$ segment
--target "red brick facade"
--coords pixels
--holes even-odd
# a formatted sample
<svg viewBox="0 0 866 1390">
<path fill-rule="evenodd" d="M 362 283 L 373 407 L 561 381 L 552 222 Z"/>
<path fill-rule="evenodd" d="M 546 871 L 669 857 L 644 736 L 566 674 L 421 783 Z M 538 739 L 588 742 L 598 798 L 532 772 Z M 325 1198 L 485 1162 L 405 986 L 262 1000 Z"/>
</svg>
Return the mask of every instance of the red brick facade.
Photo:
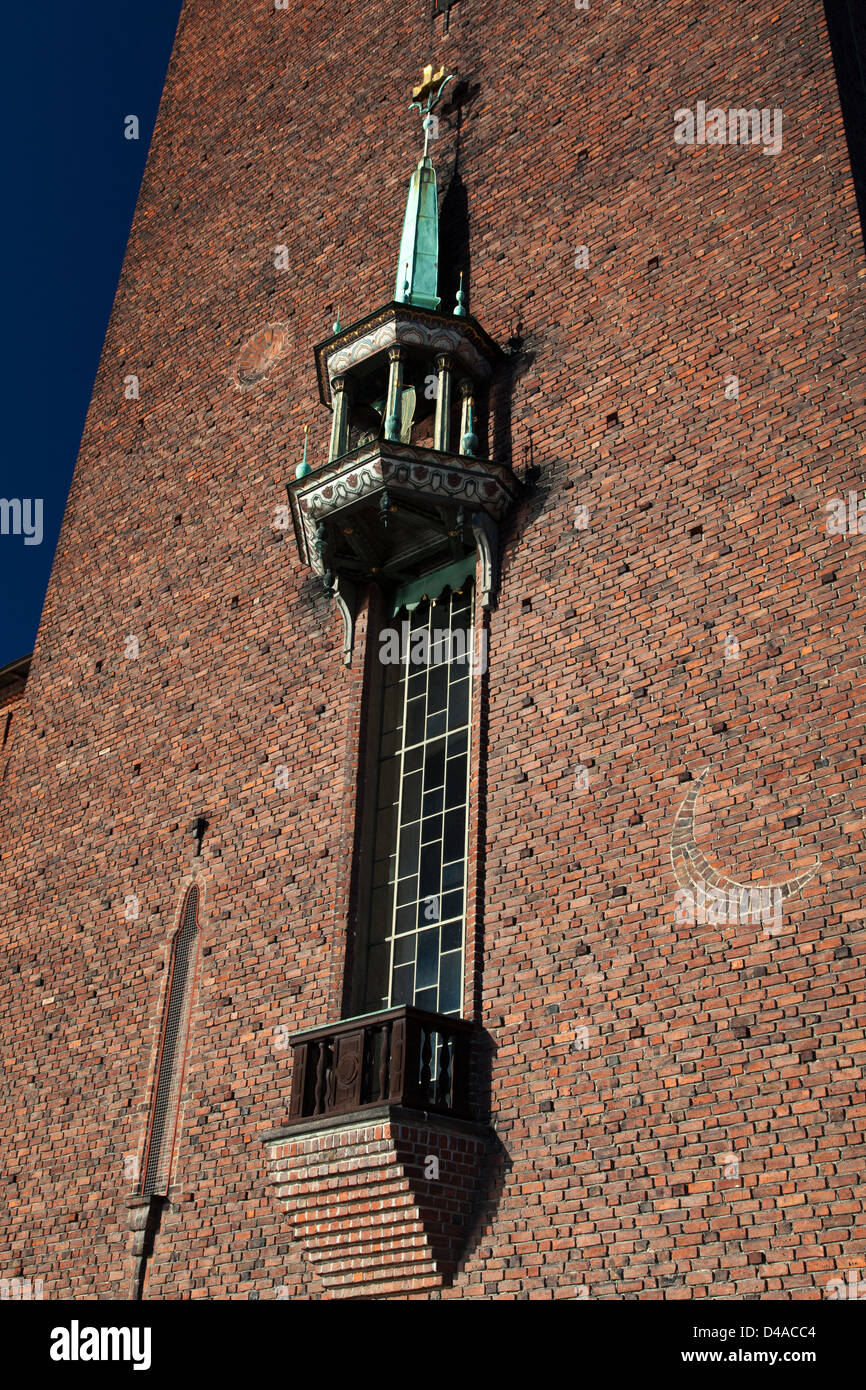
<svg viewBox="0 0 866 1390">
<path fill-rule="evenodd" d="M 368 613 L 361 612 L 352 666 L 342 664 L 340 619 L 274 521 L 310 425 L 310 461 L 326 458 L 330 418 L 318 401 L 312 346 L 391 297 L 407 182 L 420 150 L 407 93 L 431 58 L 457 68 L 466 85 L 431 146 L 443 197 L 443 246 L 469 250 L 441 269 L 444 287 L 466 268 L 471 310 L 511 356 L 510 461 L 528 489 L 506 528 L 499 602 L 488 617 L 490 662 L 475 699 L 469 967 L 463 1015 L 478 1022 L 488 1142 L 454 1280 L 416 1271 L 373 1294 L 455 1298 L 825 1298 L 827 1281 L 866 1266 L 863 1186 L 864 534 L 827 530 L 827 503 L 863 493 L 866 265 L 823 6 L 801 0 L 644 4 L 458 0 L 447 23 L 425 4 L 215 6 L 186 0 L 2 791 L 0 915 L 6 1000 L 0 1273 L 43 1280 L 46 1298 L 128 1298 L 134 1270 L 129 1212 L 147 1129 L 169 952 L 186 886 L 201 884 L 201 946 L 169 1203 L 147 1268 L 147 1299 L 317 1297 L 331 1293 L 273 1188 L 265 1137 L 286 1119 L 292 1058 L 281 1037 L 341 1015 L 359 784 Z M 682 920 L 672 853 L 673 825 L 692 781 L 708 767 L 690 840 L 735 883 L 813 877 L 785 902 L 781 925 Z M 782 149 L 675 144 L 673 111 L 698 105 L 782 109 Z M 408 1178 L 399 1178 L 408 1242 L 417 1241 Z"/>
</svg>

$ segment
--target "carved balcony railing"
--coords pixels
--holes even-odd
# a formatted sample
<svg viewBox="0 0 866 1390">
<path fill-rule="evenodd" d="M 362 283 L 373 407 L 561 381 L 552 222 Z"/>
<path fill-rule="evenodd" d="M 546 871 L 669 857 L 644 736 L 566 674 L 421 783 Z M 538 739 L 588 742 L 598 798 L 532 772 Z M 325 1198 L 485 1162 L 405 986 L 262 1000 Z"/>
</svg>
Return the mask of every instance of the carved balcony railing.
<svg viewBox="0 0 866 1390">
<path fill-rule="evenodd" d="M 434 1014 L 409 1006 L 351 1019 L 296 1035 L 291 1040 L 294 1061 L 289 1124 L 386 1104 L 449 1115 L 456 1118 L 468 1118 L 468 1074 L 472 1024 L 460 1019 Z"/>
</svg>

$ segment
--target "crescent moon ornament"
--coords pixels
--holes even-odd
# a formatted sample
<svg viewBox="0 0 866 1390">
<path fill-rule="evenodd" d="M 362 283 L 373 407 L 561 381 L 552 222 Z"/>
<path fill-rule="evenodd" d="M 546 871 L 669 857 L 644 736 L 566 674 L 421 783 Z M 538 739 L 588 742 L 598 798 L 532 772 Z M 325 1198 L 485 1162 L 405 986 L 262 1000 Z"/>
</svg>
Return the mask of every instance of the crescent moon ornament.
<svg viewBox="0 0 866 1390">
<path fill-rule="evenodd" d="M 694 822 L 697 803 L 705 781 L 712 768 L 711 763 L 700 774 L 691 786 L 674 819 L 670 841 L 670 858 L 676 880 L 682 890 L 698 903 L 698 920 L 714 923 L 730 921 L 765 920 L 773 909 L 773 920 L 779 922 L 781 905 L 798 893 L 818 872 L 822 861 L 818 858 L 812 868 L 793 877 L 773 883 L 745 883 L 735 879 L 712 864 L 697 845 Z"/>
</svg>

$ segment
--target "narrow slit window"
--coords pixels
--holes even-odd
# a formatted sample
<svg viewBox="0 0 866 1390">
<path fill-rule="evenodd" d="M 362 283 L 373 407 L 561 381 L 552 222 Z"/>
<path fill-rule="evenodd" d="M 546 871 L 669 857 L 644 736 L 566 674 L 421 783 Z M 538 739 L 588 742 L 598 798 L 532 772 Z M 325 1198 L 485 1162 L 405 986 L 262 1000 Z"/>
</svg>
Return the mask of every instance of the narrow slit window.
<svg viewBox="0 0 866 1390">
<path fill-rule="evenodd" d="M 165 1195 L 168 1189 L 177 1126 L 191 1011 L 191 1003 L 198 953 L 198 937 L 199 888 L 194 885 L 187 892 L 183 907 L 181 921 L 172 945 L 169 966 L 169 978 L 161 1028 L 158 1060 L 149 1120 L 141 1191 L 144 1196 Z"/>
</svg>

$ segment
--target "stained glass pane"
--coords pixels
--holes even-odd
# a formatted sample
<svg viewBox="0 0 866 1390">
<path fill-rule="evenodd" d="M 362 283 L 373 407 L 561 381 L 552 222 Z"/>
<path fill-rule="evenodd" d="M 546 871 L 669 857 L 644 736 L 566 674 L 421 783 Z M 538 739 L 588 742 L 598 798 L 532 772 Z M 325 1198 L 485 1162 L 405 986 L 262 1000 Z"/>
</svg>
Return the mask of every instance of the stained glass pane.
<svg viewBox="0 0 866 1390">
<path fill-rule="evenodd" d="M 457 682 L 451 686 L 449 699 L 448 722 L 448 727 L 453 730 L 466 724 L 468 717 L 469 693 L 469 682 L 468 678 Z"/>
<path fill-rule="evenodd" d="M 428 690 L 428 712 L 432 713 L 436 711 L 445 709 L 446 703 L 448 683 L 447 676 L 447 667 L 443 666 L 431 668 Z"/>
<path fill-rule="evenodd" d="M 447 726 L 447 713 L 444 709 L 429 716 L 427 728 L 427 733 L 428 737 L 435 737 L 446 732 Z"/>
<path fill-rule="evenodd" d="M 416 821 L 401 828 L 399 847 L 398 872 L 400 877 L 413 872 L 417 868 L 420 839 L 420 822 Z"/>
<path fill-rule="evenodd" d="M 445 804 L 447 810 L 457 806 L 464 807 L 466 803 L 466 771 L 467 761 L 465 755 L 448 761 L 446 774 L 445 797 Z"/>
<path fill-rule="evenodd" d="M 416 975 L 416 989 L 436 985 L 438 976 L 439 954 L 439 927 L 434 927 L 418 933 L 418 941 Z"/>
<path fill-rule="evenodd" d="M 425 818 L 441 811 L 444 804 L 444 788 L 441 787 L 424 794 L 422 806 L 422 814 Z"/>
<path fill-rule="evenodd" d="M 444 858 L 446 862 L 455 859 L 463 853 L 465 841 L 465 814 L 463 806 L 448 812 L 444 818 Z"/>
<path fill-rule="evenodd" d="M 446 747 L 444 739 L 439 739 L 426 750 L 424 765 L 424 785 L 425 791 L 442 786 L 445 774 L 445 757 Z"/>
<path fill-rule="evenodd" d="M 447 1013 L 459 1010 L 461 977 L 462 970 L 461 951 L 457 950 L 441 956 L 440 969 L 438 1012 Z"/>
<path fill-rule="evenodd" d="M 462 932 L 463 926 L 462 917 L 442 924 L 441 935 L 441 945 L 444 953 L 453 949 L 459 949 L 462 939 Z"/>
<path fill-rule="evenodd" d="M 463 884 L 464 872 L 464 864 L 462 860 L 451 864 L 447 864 L 443 867 L 442 874 L 442 888 L 446 889 L 459 887 Z"/>
<path fill-rule="evenodd" d="M 394 1007 L 404 1004 L 409 1004 L 413 1003 L 414 990 L 413 985 L 414 967 L 412 963 L 394 968 L 392 975 L 391 997 L 390 1006 Z"/>
<path fill-rule="evenodd" d="M 421 813 L 422 775 L 420 771 L 404 777 L 402 792 L 402 817 L 404 824 L 417 820 Z"/>
<path fill-rule="evenodd" d="M 416 937 L 414 933 L 413 934 L 396 939 L 394 945 L 394 963 L 395 967 L 403 964 L 412 963 L 415 957 Z"/>
</svg>

